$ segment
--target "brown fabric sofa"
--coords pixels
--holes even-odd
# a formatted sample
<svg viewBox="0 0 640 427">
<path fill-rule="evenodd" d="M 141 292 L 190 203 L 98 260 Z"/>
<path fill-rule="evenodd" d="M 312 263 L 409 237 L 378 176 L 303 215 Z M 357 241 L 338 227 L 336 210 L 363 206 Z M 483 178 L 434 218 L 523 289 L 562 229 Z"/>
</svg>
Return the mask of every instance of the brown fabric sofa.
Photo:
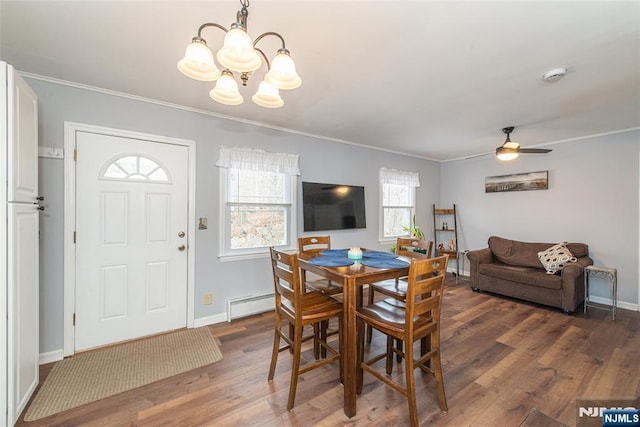
<svg viewBox="0 0 640 427">
<path fill-rule="evenodd" d="M 538 257 L 538 252 L 542 252 L 556 243 L 527 243 L 493 236 L 488 239 L 488 248 L 468 252 L 471 268 L 470 275 L 471 287 L 476 291 L 482 290 L 563 309 L 566 313 L 573 312 L 584 300 L 584 267 L 594 264 L 588 253 L 588 245 L 581 243 L 568 243 L 567 247 L 578 261 L 568 264 L 557 274 L 547 274 Z"/>
</svg>

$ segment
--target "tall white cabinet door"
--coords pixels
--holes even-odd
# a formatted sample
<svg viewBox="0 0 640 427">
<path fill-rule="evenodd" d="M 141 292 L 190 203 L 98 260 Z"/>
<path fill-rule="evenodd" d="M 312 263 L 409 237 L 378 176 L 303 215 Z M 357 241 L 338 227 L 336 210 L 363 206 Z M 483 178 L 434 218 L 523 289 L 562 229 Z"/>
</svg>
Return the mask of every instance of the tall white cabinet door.
<svg viewBox="0 0 640 427">
<path fill-rule="evenodd" d="M 1 223 L 6 229 L 6 256 L 1 262 L 6 263 L 7 278 L 6 295 L 6 352 L 0 356 L 6 371 L 6 382 L 0 381 L 6 390 L 6 424 L 12 426 L 21 414 L 39 382 L 39 211 L 35 205 L 38 189 L 37 148 L 38 144 L 37 127 L 37 96 L 11 66 L 1 63 L 2 89 L 0 99 L 6 107 L 0 115 L 2 134 L 1 138 L 2 162 L 6 162 L 0 170 L 1 180 L 8 184 L 6 193 L 2 194 L 2 209 L 6 209 L 6 222 Z M 4 424 L 5 420 L 0 418 L 0 424 Z"/>
<path fill-rule="evenodd" d="M 75 351 L 186 327 L 187 323 L 188 191 L 188 147 L 92 133 L 79 132 L 76 136 L 77 159 L 76 166 L 76 246 Z"/>
<path fill-rule="evenodd" d="M 37 98 L 34 92 L 9 64 L 7 68 L 8 94 L 8 145 L 8 201 L 13 201 L 33 203 L 38 195 L 38 171 L 37 167 L 38 157 L 37 110 L 38 112 Z"/>
<path fill-rule="evenodd" d="M 8 203 L 8 210 L 8 325 L 8 419 L 8 425 L 13 425 L 26 405 L 39 382 L 39 248 L 38 244 L 39 222 L 39 212 L 36 205 L 23 203 Z"/>
</svg>

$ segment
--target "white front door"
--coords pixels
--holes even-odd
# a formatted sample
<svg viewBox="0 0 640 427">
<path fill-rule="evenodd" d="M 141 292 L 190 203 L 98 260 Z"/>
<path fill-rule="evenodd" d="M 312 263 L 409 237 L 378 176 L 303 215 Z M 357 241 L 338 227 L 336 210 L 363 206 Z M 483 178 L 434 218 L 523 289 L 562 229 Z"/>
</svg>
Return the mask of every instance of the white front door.
<svg viewBox="0 0 640 427">
<path fill-rule="evenodd" d="M 79 131 L 76 135 L 76 251 L 75 312 L 76 316 L 75 351 L 86 349 L 184 327 L 187 323 L 188 191 L 189 152 L 185 146 Z"/>
</svg>

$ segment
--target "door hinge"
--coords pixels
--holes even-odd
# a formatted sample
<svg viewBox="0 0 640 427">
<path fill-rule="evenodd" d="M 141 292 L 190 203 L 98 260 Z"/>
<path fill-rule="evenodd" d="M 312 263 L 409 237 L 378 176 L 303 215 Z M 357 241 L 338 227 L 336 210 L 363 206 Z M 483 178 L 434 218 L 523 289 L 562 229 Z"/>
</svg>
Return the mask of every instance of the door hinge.
<svg viewBox="0 0 640 427">
<path fill-rule="evenodd" d="M 74 313 L 73 316 L 73 324 L 75 327 L 76 323 L 76 313 Z"/>
<path fill-rule="evenodd" d="M 73 234 L 73 243 L 76 244 L 76 231 L 74 231 Z"/>
<path fill-rule="evenodd" d="M 74 157 L 73 155 L 74 161 L 77 161 L 77 149 L 74 149 Z"/>
</svg>

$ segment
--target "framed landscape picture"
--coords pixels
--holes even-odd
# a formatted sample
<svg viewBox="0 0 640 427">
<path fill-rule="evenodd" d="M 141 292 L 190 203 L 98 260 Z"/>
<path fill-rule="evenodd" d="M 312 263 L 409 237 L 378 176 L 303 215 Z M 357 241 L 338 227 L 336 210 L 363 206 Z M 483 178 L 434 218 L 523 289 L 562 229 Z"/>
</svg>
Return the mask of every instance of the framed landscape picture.
<svg viewBox="0 0 640 427">
<path fill-rule="evenodd" d="M 536 171 L 538 172 L 533 172 L 487 177 L 485 179 L 485 193 L 516 191 L 543 190 L 548 189 L 548 171 Z"/>
</svg>

